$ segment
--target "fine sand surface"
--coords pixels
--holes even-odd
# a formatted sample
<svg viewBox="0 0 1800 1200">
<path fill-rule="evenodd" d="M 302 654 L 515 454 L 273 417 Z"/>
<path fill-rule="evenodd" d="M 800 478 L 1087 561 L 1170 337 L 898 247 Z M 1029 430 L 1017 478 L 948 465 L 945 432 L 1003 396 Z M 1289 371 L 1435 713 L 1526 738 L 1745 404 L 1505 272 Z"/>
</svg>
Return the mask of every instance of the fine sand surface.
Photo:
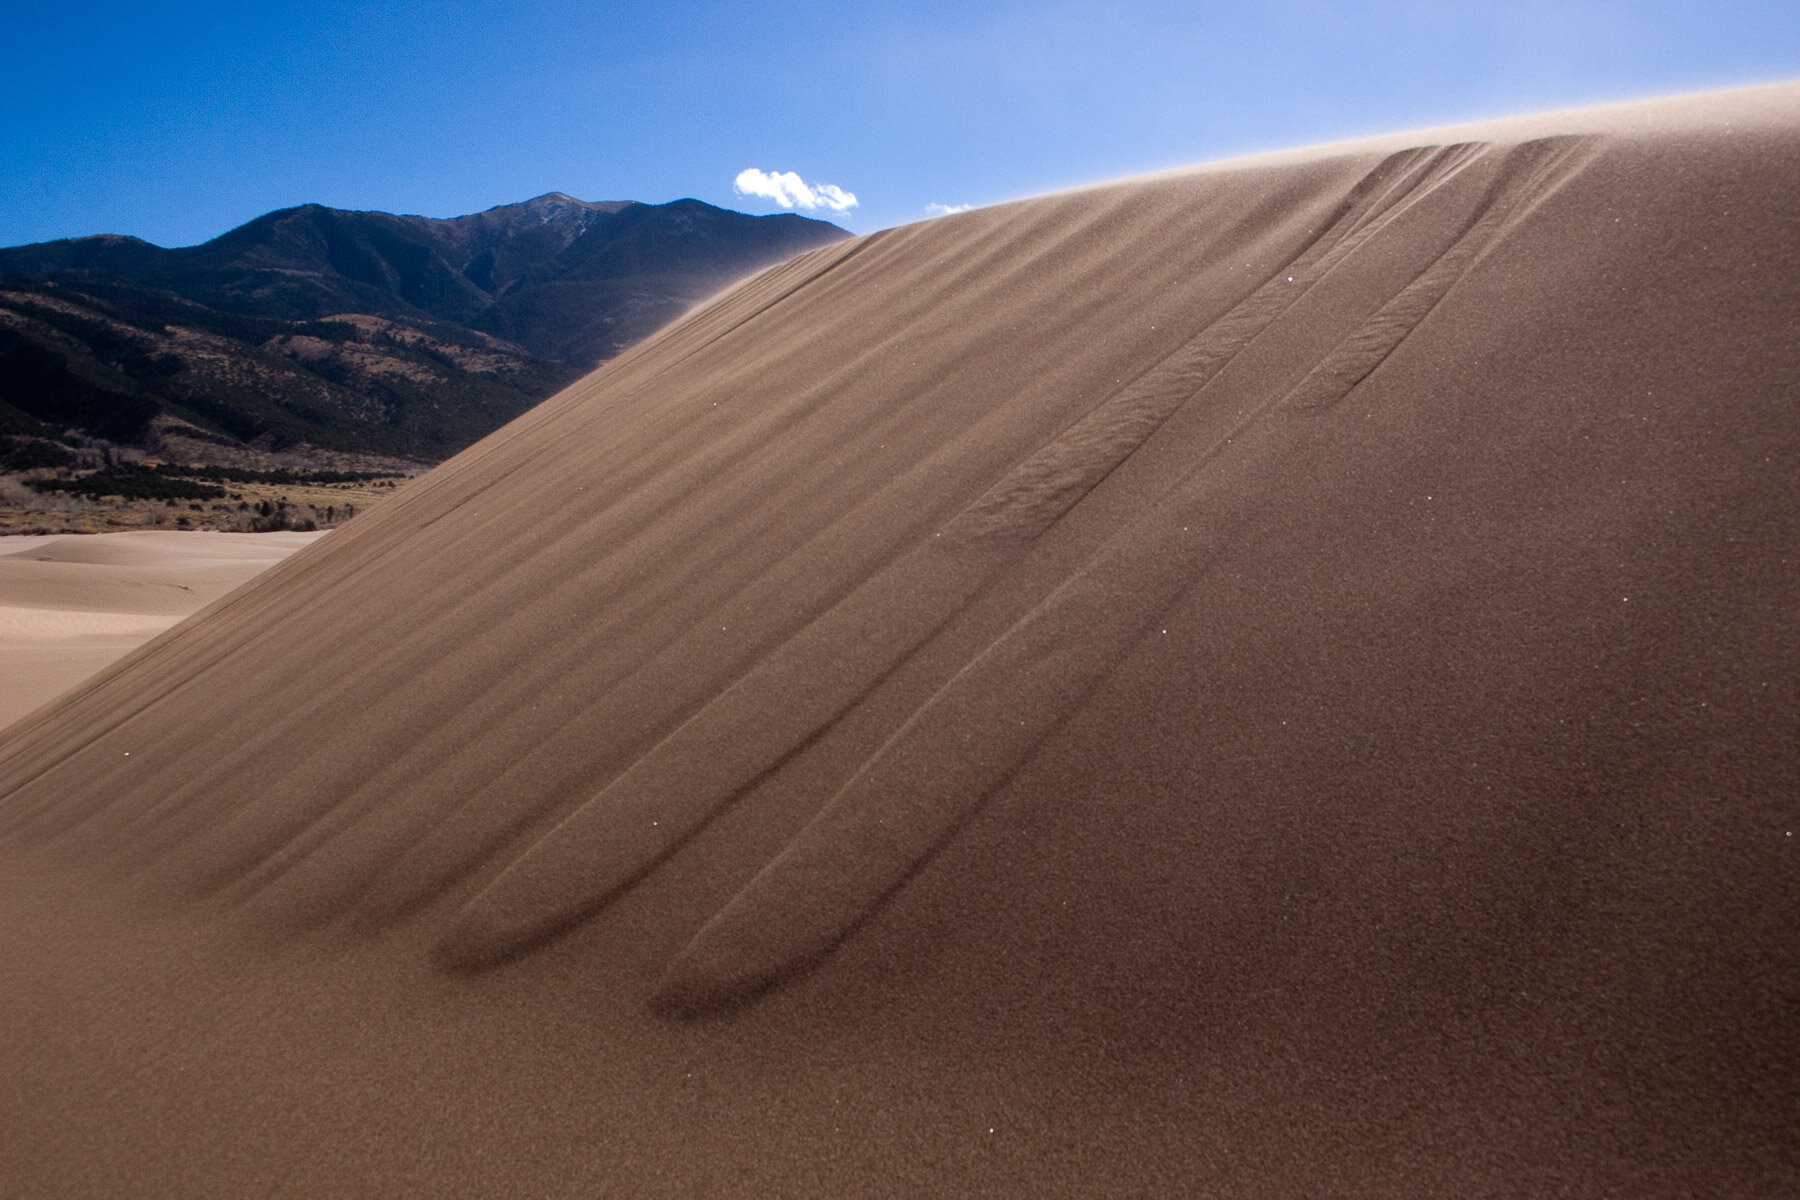
<svg viewBox="0 0 1800 1200">
<path fill-rule="evenodd" d="M 140 531 L 97 535 L 27 535 L 0 539 L 0 728 L 11 723 L 319 537 L 319 533 L 244 534 L 211 532 Z"/>
<path fill-rule="evenodd" d="M 1800 84 L 1323 147 L 1047 196 L 848 240 L 750 279 L 0 736 L 0 1167 L 7 1196 L 1794 1196 L 1800 1185 L 1800 141 Z"/>
</svg>

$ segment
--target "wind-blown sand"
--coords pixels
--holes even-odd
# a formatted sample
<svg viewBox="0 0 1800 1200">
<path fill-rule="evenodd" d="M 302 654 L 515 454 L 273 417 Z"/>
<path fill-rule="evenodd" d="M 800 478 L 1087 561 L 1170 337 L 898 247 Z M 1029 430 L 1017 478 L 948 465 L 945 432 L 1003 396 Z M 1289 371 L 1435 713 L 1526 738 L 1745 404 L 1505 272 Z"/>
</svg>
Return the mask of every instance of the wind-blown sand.
<svg viewBox="0 0 1800 1200">
<path fill-rule="evenodd" d="M 1326 147 L 1042 197 L 834 244 L 749 280 L 0 736 L 6 1191 L 18 1195 L 1224 1196 L 1791 1195 L 1800 1187 L 1800 845 L 1800 337 L 1800 86 L 1789 85 Z"/>
<path fill-rule="evenodd" d="M 210 532 L 142 531 L 95 535 L 29 535 L 0 539 L 0 727 L 8 724 L 63 692 L 319 537 L 318 533 L 239 534 Z"/>
</svg>

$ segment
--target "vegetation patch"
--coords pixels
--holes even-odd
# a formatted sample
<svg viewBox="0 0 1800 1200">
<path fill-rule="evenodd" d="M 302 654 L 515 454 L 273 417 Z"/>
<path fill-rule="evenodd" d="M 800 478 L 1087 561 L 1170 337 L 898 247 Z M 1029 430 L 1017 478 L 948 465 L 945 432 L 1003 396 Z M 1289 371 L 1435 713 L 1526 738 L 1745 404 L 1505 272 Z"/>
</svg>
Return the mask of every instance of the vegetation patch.
<svg viewBox="0 0 1800 1200">
<path fill-rule="evenodd" d="M 115 497 L 126 499 L 166 500 L 218 499 L 227 495 L 223 487 L 166 473 L 157 467 L 121 462 L 98 472 L 67 478 L 36 478 L 24 480 L 25 486 L 40 493 L 63 492 L 96 498 Z"/>
</svg>

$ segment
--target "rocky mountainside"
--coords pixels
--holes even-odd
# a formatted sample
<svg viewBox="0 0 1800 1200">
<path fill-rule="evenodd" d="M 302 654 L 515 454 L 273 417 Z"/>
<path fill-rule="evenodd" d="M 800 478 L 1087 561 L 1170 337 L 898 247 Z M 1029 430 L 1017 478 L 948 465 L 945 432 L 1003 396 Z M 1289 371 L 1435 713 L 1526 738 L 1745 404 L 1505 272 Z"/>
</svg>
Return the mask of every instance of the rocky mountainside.
<svg viewBox="0 0 1800 1200">
<path fill-rule="evenodd" d="M 279 451 L 306 447 L 431 461 L 446 456 L 520 413 L 579 374 L 578 369 L 530 356 L 511 343 L 449 324 L 349 313 L 318 321 L 284 321 L 226 313 L 145 288 L 31 281 L 0 286 L 0 432 L 40 439 L 61 437 L 69 430 L 190 462 L 197 444 L 248 445 Z"/>
</svg>

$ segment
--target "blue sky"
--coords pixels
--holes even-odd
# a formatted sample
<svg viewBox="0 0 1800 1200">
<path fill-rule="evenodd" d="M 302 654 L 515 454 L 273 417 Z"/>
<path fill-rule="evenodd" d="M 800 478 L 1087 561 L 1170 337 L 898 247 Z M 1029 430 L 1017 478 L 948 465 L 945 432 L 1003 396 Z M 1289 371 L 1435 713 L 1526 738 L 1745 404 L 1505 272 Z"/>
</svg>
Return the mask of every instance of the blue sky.
<svg viewBox="0 0 1800 1200">
<path fill-rule="evenodd" d="M 271 209 L 305 202 L 448 217 L 558 189 L 586 199 L 700 200 L 753 212 L 781 211 L 777 202 L 733 187 L 746 168 L 843 190 L 857 206 L 816 211 L 859 233 L 922 218 L 930 205 L 988 204 L 1069 185 L 1261 150 L 1461 120 L 1800 77 L 1800 15 L 1793 3 L 1673 0 L 1494 3 L 1402 0 L 1269 0 L 1265 3 L 1163 3 L 1150 0 L 877 4 L 712 0 L 690 3 L 311 0 L 287 5 L 64 3 L 10 7 L 0 60 L 0 245 L 100 232 L 130 233 L 164 245 L 194 244 Z"/>
</svg>

